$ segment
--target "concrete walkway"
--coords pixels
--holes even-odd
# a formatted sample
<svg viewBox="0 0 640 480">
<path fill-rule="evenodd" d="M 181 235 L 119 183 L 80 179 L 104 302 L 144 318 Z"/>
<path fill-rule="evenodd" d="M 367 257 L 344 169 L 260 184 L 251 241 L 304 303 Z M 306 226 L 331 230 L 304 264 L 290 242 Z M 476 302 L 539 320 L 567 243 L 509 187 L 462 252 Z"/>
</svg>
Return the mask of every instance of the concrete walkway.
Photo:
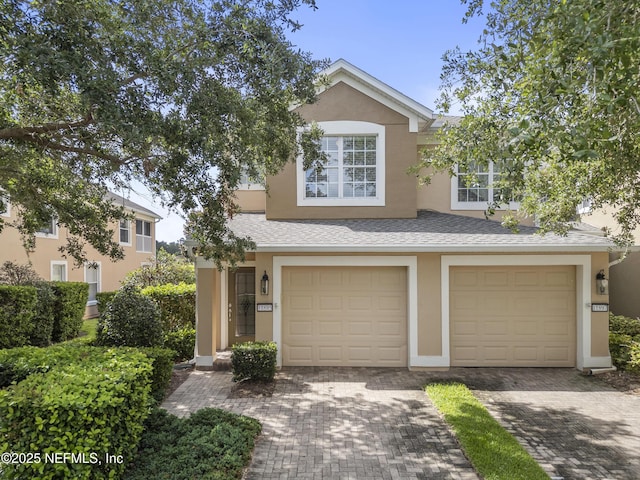
<svg viewBox="0 0 640 480">
<path fill-rule="evenodd" d="M 439 373 L 411 372 L 403 369 L 351 368 L 286 368 L 278 373 L 275 393 L 271 397 L 235 398 L 230 372 L 195 372 L 161 405 L 170 412 L 181 416 L 208 406 L 222 408 L 259 419 L 263 424 L 263 434 L 258 440 L 251 465 L 245 475 L 247 479 L 289 478 L 294 479 L 478 479 L 476 475 L 420 386 L 437 379 L 458 380 L 470 386 L 495 417 L 515 435 L 551 476 L 566 479 L 630 480 L 640 478 L 640 398 L 615 391 L 593 378 L 584 377 L 572 369 L 454 369 Z"/>
</svg>

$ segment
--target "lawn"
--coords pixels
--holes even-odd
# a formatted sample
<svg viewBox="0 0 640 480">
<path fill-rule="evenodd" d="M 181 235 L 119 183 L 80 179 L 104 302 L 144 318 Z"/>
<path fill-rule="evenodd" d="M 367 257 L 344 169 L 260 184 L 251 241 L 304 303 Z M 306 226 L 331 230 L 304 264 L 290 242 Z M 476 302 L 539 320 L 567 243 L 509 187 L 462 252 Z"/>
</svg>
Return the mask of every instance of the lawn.
<svg viewBox="0 0 640 480">
<path fill-rule="evenodd" d="M 509 432 L 504 429 L 490 414 L 465 385 L 457 383 L 433 383 L 425 387 L 430 398 L 454 432 L 467 457 L 480 475 L 486 480 L 549 480 L 549 477 L 534 459 L 526 451 Z"/>
<path fill-rule="evenodd" d="M 91 341 L 95 340 L 96 336 L 96 330 L 97 326 L 98 318 L 91 319 L 83 320 L 83 324 L 79 336 L 83 338 L 87 341 Z"/>
</svg>

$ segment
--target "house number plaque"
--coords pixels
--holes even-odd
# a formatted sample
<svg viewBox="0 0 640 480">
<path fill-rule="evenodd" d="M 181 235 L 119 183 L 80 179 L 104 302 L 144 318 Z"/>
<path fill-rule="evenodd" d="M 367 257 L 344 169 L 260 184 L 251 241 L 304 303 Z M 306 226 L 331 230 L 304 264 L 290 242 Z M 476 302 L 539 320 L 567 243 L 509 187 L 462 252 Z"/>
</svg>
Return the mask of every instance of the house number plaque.
<svg viewBox="0 0 640 480">
<path fill-rule="evenodd" d="M 607 303 L 592 303 L 591 306 L 591 311 L 594 312 L 608 312 L 609 310 L 609 304 Z"/>
<path fill-rule="evenodd" d="M 272 312 L 273 310 L 273 304 L 271 303 L 257 303 L 257 311 L 260 312 Z"/>
</svg>

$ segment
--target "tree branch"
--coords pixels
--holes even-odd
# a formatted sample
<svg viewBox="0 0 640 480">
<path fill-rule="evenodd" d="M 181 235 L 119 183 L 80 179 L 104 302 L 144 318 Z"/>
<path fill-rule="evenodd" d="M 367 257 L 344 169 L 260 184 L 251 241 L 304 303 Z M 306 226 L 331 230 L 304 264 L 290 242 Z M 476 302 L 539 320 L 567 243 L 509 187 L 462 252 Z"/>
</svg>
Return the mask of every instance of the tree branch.
<svg viewBox="0 0 640 480">
<path fill-rule="evenodd" d="M 71 146 L 52 142 L 51 140 L 38 137 L 28 137 L 25 139 L 49 149 L 71 153 L 76 153 L 89 155 L 120 165 L 127 163 L 118 157 L 108 154 L 100 152 L 90 148 L 84 148 Z"/>
<path fill-rule="evenodd" d="M 83 120 L 72 122 L 48 123 L 39 126 L 21 127 L 16 127 L 0 129 L 0 139 L 24 139 L 30 137 L 34 137 L 39 134 L 43 134 L 55 131 L 66 130 L 72 130 L 76 128 L 88 126 L 94 122 L 93 116 L 90 111 Z"/>
</svg>

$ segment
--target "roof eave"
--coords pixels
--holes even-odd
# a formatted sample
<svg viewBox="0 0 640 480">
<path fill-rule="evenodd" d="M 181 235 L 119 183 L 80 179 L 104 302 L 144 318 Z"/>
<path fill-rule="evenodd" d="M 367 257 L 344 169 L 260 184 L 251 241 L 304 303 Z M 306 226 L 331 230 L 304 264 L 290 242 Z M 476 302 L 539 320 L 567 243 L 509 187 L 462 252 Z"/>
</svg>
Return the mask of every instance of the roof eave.
<svg viewBox="0 0 640 480">
<path fill-rule="evenodd" d="M 456 245 L 373 245 L 366 246 L 358 245 L 297 245 L 270 244 L 266 245 L 258 245 L 253 252 L 262 253 L 284 253 L 288 252 L 295 253 L 335 253 L 339 252 L 350 253 L 357 253 L 361 252 L 368 253 L 406 253 L 410 252 L 419 253 L 447 253 L 451 252 L 460 253 L 525 253 L 530 252 L 534 253 L 543 252 L 602 252 L 625 251 L 612 245 L 598 245 L 580 244 L 574 245 L 558 244 L 536 245 L 531 244 L 519 245 L 488 245 L 484 246 Z"/>
</svg>

